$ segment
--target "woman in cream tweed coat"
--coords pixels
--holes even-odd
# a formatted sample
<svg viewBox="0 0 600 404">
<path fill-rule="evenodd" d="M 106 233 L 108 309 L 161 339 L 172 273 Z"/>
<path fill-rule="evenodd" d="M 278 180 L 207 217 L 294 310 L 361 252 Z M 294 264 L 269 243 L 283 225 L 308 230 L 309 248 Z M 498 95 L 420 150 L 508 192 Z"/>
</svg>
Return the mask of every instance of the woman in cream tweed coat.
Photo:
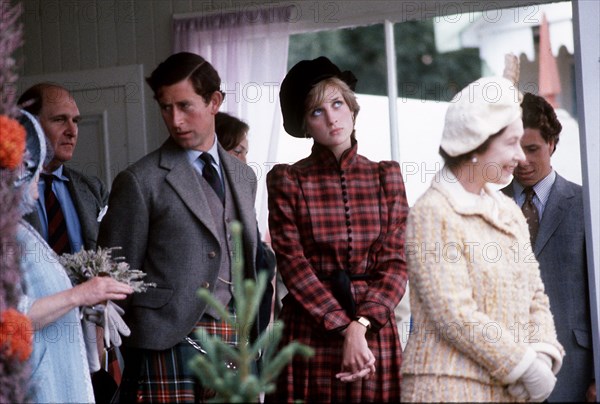
<svg viewBox="0 0 600 404">
<path fill-rule="evenodd" d="M 542 401 L 552 392 L 564 352 L 556 337 L 555 327 L 536 261 L 529 243 L 529 231 L 523 214 L 514 202 L 497 191 L 490 183 L 499 185 L 509 183 L 513 168 L 524 158 L 519 141 L 523 133 L 518 90 L 505 78 L 484 78 L 470 84 L 457 95 L 448 110 L 440 150 L 446 164 L 434 179 L 431 186 L 410 211 L 407 224 L 406 254 L 411 285 L 410 294 L 413 328 L 403 357 L 402 402 L 433 402 L 437 401 L 486 402 Z"/>
</svg>

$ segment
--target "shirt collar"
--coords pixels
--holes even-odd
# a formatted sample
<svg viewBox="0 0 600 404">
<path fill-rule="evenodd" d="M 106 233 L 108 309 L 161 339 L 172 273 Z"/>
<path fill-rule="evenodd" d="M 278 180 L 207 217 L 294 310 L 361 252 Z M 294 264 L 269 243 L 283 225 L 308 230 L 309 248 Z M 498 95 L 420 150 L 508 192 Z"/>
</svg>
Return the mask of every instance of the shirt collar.
<svg viewBox="0 0 600 404">
<path fill-rule="evenodd" d="M 52 176 L 62 181 L 69 181 L 69 179 L 65 176 L 63 171 L 64 165 L 61 164 L 57 169 L 50 173 Z"/>
<path fill-rule="evenodd" d="M 204 152 L 196 150 L 188 149 L 186 151 L 189 162 L 193 165 L 196 160 L 198 160 L 199 156 L 204 153 L 209 153 L 213 158 L 216 164 L 220 167 L 220 160 L 218 150 L 218 140 L 215 134 L 214 142 L 212 146 L 208 151 Z"/>
<path fill-rule="evenodd" d="M 542 204 L 545 205 L 549 197 L 552 186 L 556 179 L 556 172 L 552 169 L 550 173 L 545 177 L 533 186 L 535 194 Z M 525 188 L 522 184 L 515 180 L 513 183 L 513 188 L 515 195 L 521 196 Z"/>
</svg>

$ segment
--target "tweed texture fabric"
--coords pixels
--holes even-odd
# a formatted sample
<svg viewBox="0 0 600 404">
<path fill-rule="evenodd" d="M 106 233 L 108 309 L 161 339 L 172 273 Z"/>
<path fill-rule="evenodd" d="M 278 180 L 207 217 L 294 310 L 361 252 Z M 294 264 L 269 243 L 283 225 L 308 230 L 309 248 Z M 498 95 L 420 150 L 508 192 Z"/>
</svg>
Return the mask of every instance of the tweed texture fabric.
<svg viewBox="0 0 600 404">
<path fill-rule="evenodd" d="M 355 141 L 352 147 L 343 154 L 339 162 L 329 150 L 315 143 L 310 156 L 293 165 L 276 165 L 267 176 L 269 196 L 269 223 L 273 248 L 276 253 L 278 267 L 289 293 L 284 299 L 280 317 L 284 324 L 282 345 L 295 341 L 314 347 L 315 355 L 308 360 L 298 357 L 285 367 L 278 380 L 276 393 L 266 398 L 266 402 L 290 402 L 299 399 L 309 402 L 398 402 L 400 397 L 401 347 L 393 311 L 403 295 L 407 278 L 403 248 L 405 223 L 408 209 L 403 182 L 398 164 L 394 162 L 372 162 L 357 153 L 357 145 Z M 345 384 L 337 380 L 334 375 L 341 370 L 343 337 L 339 332 L 352 321 L 331 293 L 330 282 L 324 279 L 338 268 L 353 274 L 373 274 L 373 279 L 352 281 L 352 290 L 358 316 L 366 316 L 373 326 L 367 334 L 367 342 L 376 359 L 376 373 L 372 379 Z"/>
<path fill-rule="evenodd" d="M 467 193 L 446 168 L 436 176 L 431 186 L 412 208 L 408 217 L 406 239 L 406 254 L 411 285 L 410 294 L 413 328 L 406 347 L 402 373 L 414 377 L 413 383 L 422 384 L 427 378 L 442 376 L 455 380 L 459 388 L 448 388 L 444 394 L 434 388 L 428 396 L 419 395 L 403 396 L 403 401 L 475 401 L 478 396 L 469 397 L 465 383 L 478 382 L 492 389 L 502 388 L 518 379 L 525 369 L 515 372 L 530 349 L 553 353 L 555 372 L 560 368 L 564 352 L 556 337 L 555 326 L 536 260 L 531 249 L 526 222 L 518 206 L 508 197 L 487 187 L 481 196 Z M 501 401 L 515 401 L 506 393 Z M 471 200 L 463 198 L 470 194 Z"/>
<path fill-rule="evenodd" d="M 402 402 L 416 402 L 420 403 L 435 402 L 455 402 L 459 403 L 472 402 L 488 403 L 509 402 L 526 402 L 509 395 L 505 386 L 499 385 L 492 385 L 475 380 L 461 377 L 437 375 L 404 375 L 402 383 Z M 463 397 L 468 397 L 468 400 Z"/>
</svg>

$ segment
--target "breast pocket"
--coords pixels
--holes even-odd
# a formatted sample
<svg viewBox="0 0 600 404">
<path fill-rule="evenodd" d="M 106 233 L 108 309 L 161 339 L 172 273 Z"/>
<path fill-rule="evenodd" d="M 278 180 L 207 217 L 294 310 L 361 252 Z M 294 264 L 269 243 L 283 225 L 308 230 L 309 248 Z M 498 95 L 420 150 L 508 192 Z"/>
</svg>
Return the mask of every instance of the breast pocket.
<svg viewBox="0 0 600 404">
<path fill-rule="evenodd" d="M 174 291 L 170 288 L 165 288 L 157 287 L 155 288 L 149 288 L 146 292 L 135 295 L 132 301 L 131 305 L 133 306 L 149 308 L 154 309 L 158 309 L 166 305 L 170 301 Z"/>
</svg>

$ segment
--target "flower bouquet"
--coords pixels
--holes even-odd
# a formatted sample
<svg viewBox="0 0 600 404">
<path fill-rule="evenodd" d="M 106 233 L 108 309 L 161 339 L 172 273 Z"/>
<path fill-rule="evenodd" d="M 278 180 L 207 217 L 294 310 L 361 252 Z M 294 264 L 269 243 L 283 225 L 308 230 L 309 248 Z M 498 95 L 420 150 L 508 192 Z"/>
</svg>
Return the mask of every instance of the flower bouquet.
<svg viewBox="0 0 600 404">
<path fill-rule="evenodd" d="M 131 287 L 136 292 L 144 292 L 150 287 L 156 287 L 156 283 L 149 283 L 142 280 L 147 274 L 139 270 L 131 269 L 129 264 L 123 261 L 124 257 L 113 257 L 113 252 L 121 247 L 105 248 L 100 248 L 96 250 L 82 250 L 74 254 L 64 254 L 59 257 L 59 262 L 65 269 L 74 286 L 83 283 L 94 277 L 110 277 Z M 104 328 L 104 342 L 107 349 L 112 346 L 120 346 L 122 342 L 121 335 L 129 336 L 131 332 L 122 317 L 124 310 L 109 299 L 105 304 L 99 304 L 89 307 L 82 307 L 82 327 L 86 343 L 88 360 L 91 372 L 99 371 L 100 365 L 96 345 L 96 325 Z"/>
<path fill-rule="evenodd" d="M 66 270 L 69 277 L 74 285 L 82 283 L 96 276 L 108 276 L 120 282 L 127 284 L 133 288 L 135 292 L 144 292 L 150 287 L 156 287 L 156 283 L 147 283 L 142 280 L 147 274 L 137 269 L 131 269 L 129 264 L 123 261 L 125 257 L 113 257 L 112 255 L 114 250 L 120 250 L 120 247 L 104 248 L 99 247 L 96 251 L 92 250 L 82 250 L 74 254 L 64 254 L 59 257 L 59 262 Z"/>
</svg>

